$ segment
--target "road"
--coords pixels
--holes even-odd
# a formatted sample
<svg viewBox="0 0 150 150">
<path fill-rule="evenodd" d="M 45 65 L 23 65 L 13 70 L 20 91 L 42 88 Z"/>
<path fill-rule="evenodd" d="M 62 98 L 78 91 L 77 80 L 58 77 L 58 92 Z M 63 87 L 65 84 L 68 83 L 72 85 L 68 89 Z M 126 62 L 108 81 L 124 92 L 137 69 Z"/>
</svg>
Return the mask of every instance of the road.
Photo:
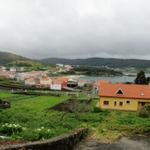
<svg viewBox="0 0 150 150">
<path fill-rule="evenodd" d="M 119 140 L 119 141 L 111 143 L 101 143 L 100 141 L 96 140 L 86 140 L 80 143 L 75 149 L 76 150 L 150 150 L 150 139 L 148 135 L 147 136 L 141 135 L 137 135 L 139 136 L 130 137 L 132 138 L 124 137 Z"/>
</svg>

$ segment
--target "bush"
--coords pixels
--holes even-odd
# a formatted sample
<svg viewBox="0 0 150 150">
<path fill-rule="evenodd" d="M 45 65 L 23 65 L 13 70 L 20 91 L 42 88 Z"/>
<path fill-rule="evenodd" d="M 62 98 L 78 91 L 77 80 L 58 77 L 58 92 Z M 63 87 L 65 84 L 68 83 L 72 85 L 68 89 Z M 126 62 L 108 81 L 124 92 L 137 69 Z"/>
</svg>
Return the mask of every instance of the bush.
<svg viewBox="0 0 150 150">
<path fill-rule="evenodd" d="M 47 139 L 51 137 L 55 136 L 55 134 L 54 130 L 45 128 L 46 127 L 40 127 L 42 128 L 33 129 L 35 130 L 31 129 L 25 130 L 21 133 L 21 137 L 23 137 L 23 139 L 32 141 L 36 140 Z"/>
<path fill-rule="evenodd" d="M 148 106 L 145 106 L 145 108 L 148 112 L 150 115 L 150 105 L 146 105 Z"/>
<path fill-rule="evenodd" d="M 99 113 L 103 111 L 102 109 L 98 107 L 94 107 L 93 112 L 95 113 Z"/>
<path fill-rule="evenodd" d="M 138 115 L 141 117 L 146 118 L 150 117 L 150 106 L 145 106 L 144 108 L 139 111 Z"/>
<path fill-rule="evenodd" d="M 0 133 L 7 134 L 7 135 L 11 135 L 19 133 L 25 129 L 20 125 L 18 124 L 11 124 L 5 123 L 5 124 L 1 126 L 0 131 Z"/>
</svg>

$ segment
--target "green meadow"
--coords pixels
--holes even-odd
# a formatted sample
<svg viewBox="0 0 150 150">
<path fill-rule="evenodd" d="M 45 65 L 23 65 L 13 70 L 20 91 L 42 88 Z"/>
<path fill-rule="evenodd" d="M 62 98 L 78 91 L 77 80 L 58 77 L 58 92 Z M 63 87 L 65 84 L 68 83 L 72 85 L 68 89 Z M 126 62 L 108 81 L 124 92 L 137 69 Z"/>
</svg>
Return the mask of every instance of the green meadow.
<svg viewBox="0 0 150 150">
<path fill-rule="evenodd" d="M 5 91 L 0 91 L 0 98 L 7 100 L 11 102 L 11 108 L 5 109 L 0 109 L 0 140 L 18 140 L 26 141 L 43 140 L 69 132 L 81 127 L 89 127 L 89 138 L 100 139 L 106 141 L 110 141 L 115 140 L 122 136 L 127 135 L 148 132 L 150 131 L 150 118 L 140 118 L 136 112 L 110 111 L 103 111 L 95 107 L 98 100 L 93 100 L 89 105 L 85 112 L 79 111 L 77 110 L 85 108 L 80 106 L 72 112 L 64 112 L 56 111 L 49 108 L 64 101 L 70 98 L 70 96 L 62 96 L 58 97 L 52 96 L 42 96 L 13 94 L 9 92 Z"/>
</svg>

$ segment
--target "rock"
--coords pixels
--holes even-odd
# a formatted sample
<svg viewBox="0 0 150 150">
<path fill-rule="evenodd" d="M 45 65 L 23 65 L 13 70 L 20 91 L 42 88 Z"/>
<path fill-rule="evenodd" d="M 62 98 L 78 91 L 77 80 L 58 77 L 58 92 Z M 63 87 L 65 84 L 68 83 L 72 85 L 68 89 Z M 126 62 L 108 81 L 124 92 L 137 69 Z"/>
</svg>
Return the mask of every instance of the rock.
<svg viewBox="0 0 150 150">
<path fill-rule="evenodd" d="M 0 99 L 0 109 L 4 109 L 12 107 L 11 106 L 11 105 L 9 101 L 4 101 Z"/>
</svg>

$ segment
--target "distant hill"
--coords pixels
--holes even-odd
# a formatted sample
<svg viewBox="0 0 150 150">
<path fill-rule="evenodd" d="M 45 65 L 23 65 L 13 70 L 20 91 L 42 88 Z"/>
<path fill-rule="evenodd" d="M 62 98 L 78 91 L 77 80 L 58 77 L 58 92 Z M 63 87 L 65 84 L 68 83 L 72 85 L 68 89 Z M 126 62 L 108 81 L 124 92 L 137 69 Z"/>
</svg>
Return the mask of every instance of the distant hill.
<svg viewBox="0 0 150 150">
<path fill-rule="evenodd" d="M 25 66 L 30 67 L 39 66 L 39 67 L 43 65 L 40 61 L 34 60 L 27 58 L 11 53 L 4 52 L 0 52 L 0 65 L 10 66 L 14 65 L 15 66 Z"/>
<path fill-rule="evenodd" d="M 0 64 L 7 64 L 17 60 L 23 61 L 28 60 L 30 60 L 26 58 L 15 54 L 4 52 L 0 52 Z"/>
<path fill-rule="evenodd" d="M 64 64 L 77 65 L 81 65 L 98 66 L 107 66 L 113 68 L 122 68 L 127 67 L 144 68 L 149 68 L 150 66 L 150 60 L 146 60 L 132 59 L 124 59 L 108 58 L 95 58 L 79 59 L 70 59 L 54 58 L 49 58 L 41 60 L 43 62 L 49 64 L 55 64 L 59 63 Z"/>
</svg>

